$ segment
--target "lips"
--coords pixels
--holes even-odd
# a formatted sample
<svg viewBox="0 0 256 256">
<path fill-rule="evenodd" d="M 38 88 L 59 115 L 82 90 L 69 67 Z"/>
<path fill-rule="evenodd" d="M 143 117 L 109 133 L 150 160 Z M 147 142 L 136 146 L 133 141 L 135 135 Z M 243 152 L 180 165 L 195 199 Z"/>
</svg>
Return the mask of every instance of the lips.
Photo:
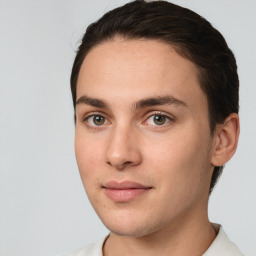
<svg viewBox="0 0 256 256">
<path fill-rule="evenodd" d="M 113 181 L 111 181 L 106 183 L 103 187 L 105 193 L 107 197 L 116 202 L 128 202 L 133 200 L 139 196 L 143 195 L 144 194 L 152 189 L 152 187 L 143 185 L 142 184 L 130 181 L 119 182 Z"/>
</svg>

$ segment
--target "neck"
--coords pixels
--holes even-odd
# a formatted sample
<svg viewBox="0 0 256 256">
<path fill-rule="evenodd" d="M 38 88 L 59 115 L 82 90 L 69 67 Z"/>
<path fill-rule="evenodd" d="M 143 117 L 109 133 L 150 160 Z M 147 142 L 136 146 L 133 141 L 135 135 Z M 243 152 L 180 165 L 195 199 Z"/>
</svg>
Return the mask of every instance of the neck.
<svg viewBox="0 0 256 256">
<path fill-rule="evenodd" d="M 104 246 L 103 251 L 104 256 L 131 255 L 137 256 L 138 255 L 145 255 L 149 256 L 158 255 L 165 256 L 170 255 L 175 256 L 192 255 L 190 256 L 198 255 L 202 255 L 209 247 L 215 238 L 216 237 L 216 233 L 212 225 L 208 219 L 207 213 L 202 216 L 197 213 L 196 218 L 190 218 L 193 216 L 184 216 L 179 221 L 175 220 L 173 225 L 172 222 L 166 227 L 146 236 L 141 237 L 121 236 L 111 233 Z"/>
</svg>

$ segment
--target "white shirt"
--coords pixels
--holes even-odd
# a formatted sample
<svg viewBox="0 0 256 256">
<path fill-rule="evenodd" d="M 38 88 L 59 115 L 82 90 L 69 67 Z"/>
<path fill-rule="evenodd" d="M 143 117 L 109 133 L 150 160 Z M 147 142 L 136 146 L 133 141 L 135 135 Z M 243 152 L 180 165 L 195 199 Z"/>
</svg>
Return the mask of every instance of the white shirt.
<svg viewBox="0 0 256 256">
<path fill-rule="evenodd" d="M 218 227 L 215 223 L 214 226 L 220 229 L 215 239 L 208 249 L 207 250 L 202 256 L 243 256 L 243 254 L 242 254 L 234 243 L 230 241 L 223 229 L 219 224 Z M 107 238 L 104 238 L 93 244 L 91 244 L 87 246 L 72 253 L 64 255 L 62 256 L 103 256 L 102 252 L 102 248 L 105 240 Z"/>
</svg>

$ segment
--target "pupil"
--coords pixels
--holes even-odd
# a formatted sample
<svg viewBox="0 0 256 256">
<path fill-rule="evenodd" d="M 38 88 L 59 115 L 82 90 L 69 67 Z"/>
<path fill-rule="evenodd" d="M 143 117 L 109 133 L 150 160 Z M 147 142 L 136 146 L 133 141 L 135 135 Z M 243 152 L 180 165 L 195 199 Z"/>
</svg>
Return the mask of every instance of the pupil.
<svg viewBox="0 0 256 256">
<path fill-rule="evenodd" d="M 164 116 L 157 115 L 154 117 L 154 121 L 157 125 L 161 125 L 165 123 L 166 119 Z"/>
<path fill-rule="evenodd" d="M 104 118 L 101 116 L 95 116 L 93 120 L 96 125 L 100 125 L 104 124 Z"/>
</svg>

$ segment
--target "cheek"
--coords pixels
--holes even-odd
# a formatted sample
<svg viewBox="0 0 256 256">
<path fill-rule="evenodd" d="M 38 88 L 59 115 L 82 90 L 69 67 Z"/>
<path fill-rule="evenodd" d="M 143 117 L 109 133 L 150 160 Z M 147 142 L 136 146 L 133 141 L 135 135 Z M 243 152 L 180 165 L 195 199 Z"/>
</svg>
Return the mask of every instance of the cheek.
<svg viewBox="0 0 256 256">
<path fill-rule="evenodd" d="M 156 185 L 159 197 L 161 197 L 165 200 L 159 201 L 159 208 L 165 208 L 165 212 L 163 214 L 167 216 L 173 213 L 185 210 L 187 209 L 196 202 L 201 200 L 201 197 L 208 188 L 208 177 L 205 170 L 208 169 L 205 150 L 202 150 L 200 144 L 193 140 L 188 140 L 184 143 L 178 140 L 173 140 L 170 144 L 165 143 L 164 148 L 167 150 L 157 150 L 156 147 L 153 154 L 154 158 L 153 160 L 151 154 L 151 161 L 149 165 L 153 171 L 152 176 L 156 182 Z M 193 143 L 194 147 L 191 147 Z"/>
<path fill-rule="evenodd" d="M 100 162 L 101 155 L 100 148 L 95 141 L 91 141 L 89 137 L 83 135 L 80 131 L 76 131 L 75 140 L 75 150 L 76 158 L 80 174 L 83 181 L 83 183 L 85 178 L 89 178 L 92 174 L 95 174 L 96 169 L 97 171 L 97 166 Z"/>
<path fill-rule="evenodd" d="M 99 200 L 97 197 L 97 192 L 99 188 L 98 184 L 100 184 L 100 178 L 101 176 L 99 172 L 102 168 L 98 165 L 103 161 L 100 160 L 101 156 L 97 143 L 93 143 L 89 138 L 84 136 L 85 135 L 80 136 L 79 132 L 76 132 L 75 141 L 75 150 L 76 158 L 81 179 L 85 190 L 88 197 L 91 202 L 97 203 Z"/>
<path fill-rule="evenodd" d="M 166 183 L 166 189 L 175 189 L 180 188 L 176 192 L 189 190 L 193 190 L 202 180 L 203 170 L 208 168 L 207 162 L 209 161 L 208 156 L 208 147 L 206 147 L 206 140 L 202 143 L 203 138 L 197 134 L 189 133 L 191 134 L 186 134 L 175 134 L 171 137 L 163 140 L 149 150 L 147 157 L 149 164 L 153 169 L 159 180 L 166 178 L 165 185 Z"/>
<path fill-rule="evenodd" d="M 159 140 L 157 144 L 156 143 L 152 146 L 150 144 L 144 147 L 148 149 L 148 158 L 153 160 L 151 161 L 160 166 L 162 165 L 168 168 L 168 166 L 180 166 L 185 165 L 188 163 L 194 163 L 190 161 L 196 157 L 194 156 L 200 155 L 200 147 L 195 139 L 191 137 L 187 136 L 174 135 L 174 136 L 163 138 Z"/>
</svg>

